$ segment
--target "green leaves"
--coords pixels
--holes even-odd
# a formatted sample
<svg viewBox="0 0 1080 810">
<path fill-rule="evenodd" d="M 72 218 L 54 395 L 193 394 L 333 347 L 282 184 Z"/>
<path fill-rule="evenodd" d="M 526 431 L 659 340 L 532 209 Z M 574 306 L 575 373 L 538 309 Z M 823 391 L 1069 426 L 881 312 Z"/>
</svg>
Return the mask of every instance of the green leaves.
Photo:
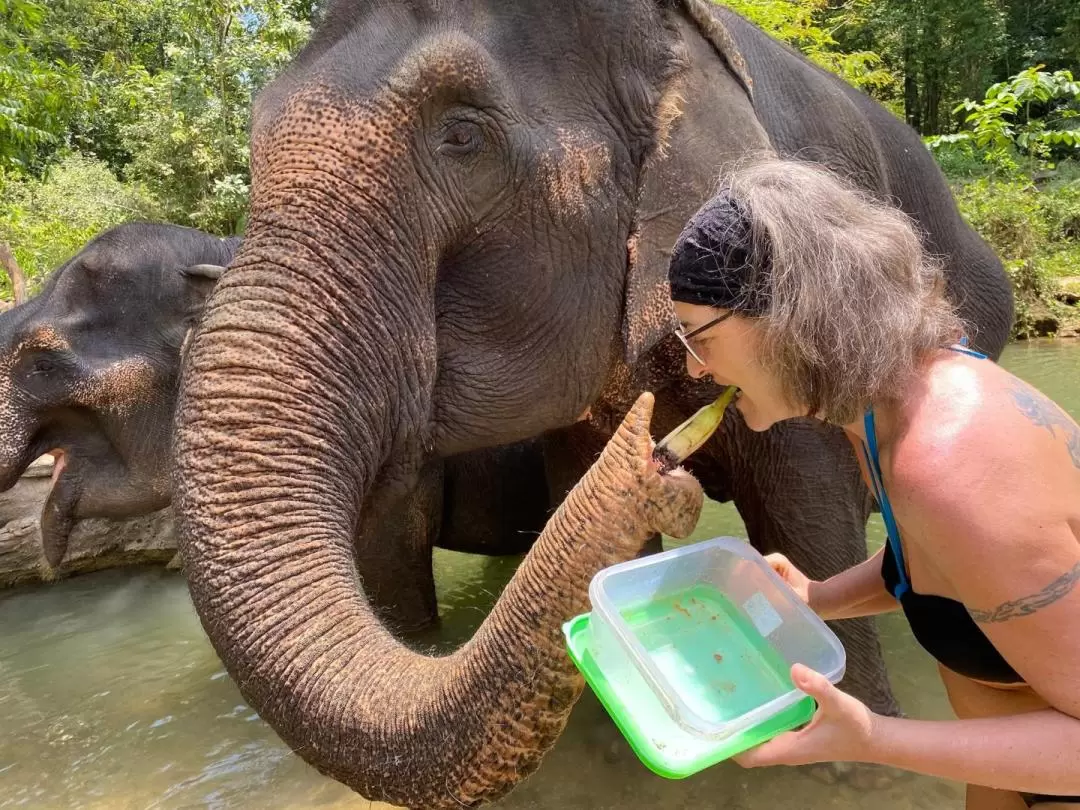
<svg viewBox="0 0 1080 810">
<path fill-rule="evenodd" d="M 944 146 L 968 140 L 985 152 L 985 161 L 1004 174 L 1014 174 L 1021 170 L 1017 158 L 1025 158 L 1044 168 L 1050 167 L 1056 147 L 1069 151 L 1080 148 L 1080 128 L 1073 128 L 1066 124 L 1080 115 L 1074 107 L 1080 105 L 1080 85 L 1069 70 L 1046 72 L 1042 64 L 1025 69 L 1006 81 L 993 84 L 987 90 L 983 101 L 964 100 L 954 108 L 953 113 L 967 112 L 964 120 L 967 130 L 953 136 L 930 138 L 927 142 L 931 149 L 939 150 Z"/>
<path fill-rule="evenodd" d="M 76 103 L 86 95 L 82 77 L 77 69 L 61 60 L 45 58 L 35 53 L 33 45 L 41 36 L 45 13 L 44 7 L 28 0 L 0 0 L 0 168 L 17 171 L 31 171 L 40 166 L 48 153 L 63 143 Z"/>
<path fill-rule="evenodd" d="M 140 183 L 158 200 L 161 212 L 169 220 L 231 234 L 240 226 L 247 203 L 247 123 L 252 97 L 293 56 L 309 35 L 313 5 L 287 0 L 49 0 L 47 5 L 25 0 L 0 0 L 0 167 L 16 175 L 37 176 L 72 150 L 100 157 L 123 179 Z"/>
<path fill-rule="evenodd" d="M 161 44 L 162 70 L 130 76 L 121 89 L 136 113 L 120 126 L 120 139 L 130 156 L 124 174 L 145 183 L 161 201 L 167 218 L 224 234 L 238 231 L 247 205 L 248 177 L 247 126 L 252 96 L 287 62 L 309 34 L 308 24 L 290 16 L 285 6 L 277 0 L 244 3 L 237 0 L 182 0 L 173 6 L 180 26 L 170 41 Z"/>
<path fill-rule="evenodd" d="M 50 168 L 41 179 L 25 178 L 14 183 L 0 176 L 0 240 L 9 243 L 19 264 L 27 275 L 31 292 L 35 290 L 44 276 L 80 249 L 86 241 L 112 225 L 134 219 L 157 219 L 161 213 L 145 190 L 134 184 L 120 182 L 102 162 L 80 155 L 73 155 Z"/>
<path fill-rule="evenodd" d="M 879 54 L 869 50 L 846 51 L 835 38 L 837 32 L 857 18 L 858 10 L 865 6 L 868 0 L 851 0 L 838 8 L 828 0 L 731 0 L 724 4 L 755 23 L 770 35 L 797 48 L 820 66 L 838 75 L 849 83 L 884 99 L 894 95 L 898 85 L 897 77 L 886 65 Z"/>
</svg>

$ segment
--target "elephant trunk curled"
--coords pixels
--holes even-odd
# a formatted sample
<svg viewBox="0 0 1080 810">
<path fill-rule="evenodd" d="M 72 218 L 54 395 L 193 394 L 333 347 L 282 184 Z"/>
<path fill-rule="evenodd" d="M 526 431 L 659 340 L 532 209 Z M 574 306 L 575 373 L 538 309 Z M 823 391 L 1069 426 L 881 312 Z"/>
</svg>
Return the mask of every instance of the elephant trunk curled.
<svg viewBox="0 0 1080 810">
<path fill-rule="evenodd" d="M 632 557 L 655 531 L 687 534 L 695 524 L 703 496 L 692 478 L 658 475 L 651 463 L 651 396 L 644 395 L 600 459 L 556 513 L 476 636 L 450 657 L 432 658 L 407 650 L 384 629 L 368 603 L 350 549 L 366 496 L 383 484 L 389 461 L 424 407 L 407 408 L 402 399 L 410 389 L 430 392 L 432 369 L 419 364 L 404 335 L 381 335 L 377 322 L 361 317 L 374 303 L 371 291 L 344 289 L 304 244 L 278 245 L 255 234 L 216 292 L 191 350 L 178 412 L 177 463 L 181 550 L 190 573 L 189 586 L 204 628 L 243 694 L 293 749 L 311 764 L 369 798 L 411 807 L 469 807 L 497 798 L 532 771 L 557 738 L 584 684 L 562 648 L 562 622 L 587 609 L 587 581 L 601 567 Z M 321 314 L 301 319 L 292 317 L 289 285 L 306 285 Z M 310 260 L 302 271 L 282 271 L 278 249 Z M 378 375 L 388 385 L 376 393 L 354 382 Z M 368 334 L 344 334 L 345 324 L 367 323 Z"/>
</svg>

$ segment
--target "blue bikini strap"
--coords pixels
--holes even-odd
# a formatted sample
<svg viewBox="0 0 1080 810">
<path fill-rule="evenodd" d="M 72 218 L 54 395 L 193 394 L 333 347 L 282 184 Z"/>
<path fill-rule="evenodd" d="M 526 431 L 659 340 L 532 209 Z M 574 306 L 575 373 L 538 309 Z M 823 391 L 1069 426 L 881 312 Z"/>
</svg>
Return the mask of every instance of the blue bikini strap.
<svg viewBox="0 0 1080 810">
<path fill-rule="evenodd" d="M 961 353 L 981 359 L 988 359 L 986 355 L 972 349 L 968 348 L 968 340 L 967 336 L 963 336 L 960 340 L 959 344 L 951 347 L 950 350 Z"/>
<path fill-rule="evenodd" d="M 889 543 L 897 566 L 899 581 L 892 595 L 899 601 L 904 594 L 911 590 L 900 540 L 900 533 L 884 485 L 880 467 L 874 415 L 872 408 L 866 411 L 864 418 L 866 441 L 863 445 L 864 456 L 886 529 Z"/>
</svg>

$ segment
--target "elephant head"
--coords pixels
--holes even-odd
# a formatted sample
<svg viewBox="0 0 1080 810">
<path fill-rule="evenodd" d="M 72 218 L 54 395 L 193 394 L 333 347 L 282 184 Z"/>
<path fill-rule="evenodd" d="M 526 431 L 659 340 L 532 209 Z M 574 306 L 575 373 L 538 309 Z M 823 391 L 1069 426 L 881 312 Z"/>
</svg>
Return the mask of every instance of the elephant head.
<svg viewBox="0 0 1080 810">
<path fill-rule="evenodd" d="M 89 517 L 127 517 L 161 509 L 171 501 L 171 437 L 183 342 L 201 314 L 205 299 L 240 240 L 223 240 L 192 229 L 160 224 L 130 223 L 103 232 L 51 275 L 40 294 L 0 316 L 0 489 L 11 488 L 33 460 L 47 452 L 54 457 L 52 489 L 42 509 L 41 528 L 46 559 L 54 568 L 62 562 L 74 522 Z"/>
<path fill-rule="evenodd" d="M 312 40 L 288 71 L 262 93 L 252 114 L 252 206 L 243 246 L 211 297 L 187 357 L 178 411 L 176 503 L 189 586 L 204 627 L 242 692 L 298 754 L 366 796 L 418 807 L 467 806 L 502 793 L 529 771 L 557 733 L 577 687 L 558 636 L 559 624 L 586 606 L 586 582 L 603 564 L 633 555 L 657 523 L 626 511 L 641 498 L 641 477 L 615 474 L 611 498 L 593 497 L 588 486 L 566 502 L 477 636 L 457 656 L 434 660 L 406 653 L 381 629 L 352 551 L 397 553 L 371 526 L 436 457 L 513 442 L 577 422 L 622 361 L 631 361 L 674 322 L 665 294 L 666 252 L 638 237 L 638 215 L 650 157 L 662 147 L 678 80 L 687 69 L 684 19 L 654 0 L 542 2 L 517 3 L 333 3 Z M 712 51 L 712 87 L 737 87 Z M 600 529 L 629 539 L 616 550 L 593 538 Z M 683 215 L 673 211 L 672 241 Z"/>
</svg>

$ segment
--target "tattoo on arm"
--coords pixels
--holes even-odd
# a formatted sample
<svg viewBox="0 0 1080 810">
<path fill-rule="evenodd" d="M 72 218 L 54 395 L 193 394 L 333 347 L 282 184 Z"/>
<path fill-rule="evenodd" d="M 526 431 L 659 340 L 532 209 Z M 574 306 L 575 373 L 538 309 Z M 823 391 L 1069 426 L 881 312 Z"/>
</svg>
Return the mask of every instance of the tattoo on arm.
<svg viewBox="0 0 1080 810">
<path fill-rule="evenodd" d="M 1060 407 L 1036 390 L 1018 381 L 1014 385 L 1010 392 L 1017 407 L 1035 426 L 1046 429 L 1055 437 L 1064 439 L 1074 466 L 1080 470 L 1080 429 Z"/>
<path fill-rule="evenodd" d="M 1056 579 L 1039 592 L 1026 597 L 1006 602 L 990 610 L 968 610 L 975 622 L 986 624 L 1003 622 L 1011 619 L 1029 615 L 1063 598 L 1071 592 L 1080 579 L 1080 562 L 1068 572 Z"/>
</svg>

